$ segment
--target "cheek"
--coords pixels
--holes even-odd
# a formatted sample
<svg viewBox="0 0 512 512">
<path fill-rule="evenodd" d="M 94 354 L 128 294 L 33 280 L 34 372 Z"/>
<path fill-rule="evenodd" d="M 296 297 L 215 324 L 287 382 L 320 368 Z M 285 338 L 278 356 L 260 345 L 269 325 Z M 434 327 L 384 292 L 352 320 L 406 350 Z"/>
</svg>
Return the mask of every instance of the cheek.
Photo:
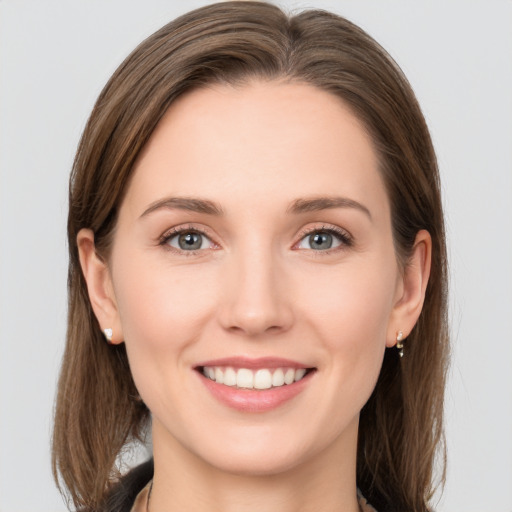
<svg viewBox="0 0 512 512">
<path fill-rule="evenodd" d="M 189 356 L 190 350 L 202 337 L 211 314 L 212 308 L 216 303 L 214 293 L 219 290 L 217 284 L 218 276 L 214 268 L 207 266 L 184 265 L 177 267 L 170 267 L 163 258 L 153 261 L 144 254 L 137 255 L 132 251 L 132 258 L 118 258 L 114 274 L 116 300 L 132 375 L 140 394 L 151 410 L 158 410 L 164 402 L 167 409 L 174 409 L 174 400 L 167 401 L 165 394 L 169 387 L 170 380 L 187 385 L 191 362 Z"/>
<path fill-rule="evenodd" d="M 396 282 L 395 260 L 380 261 L 342 266 L 335 272 L 331 269 L 323 275 L 317 272 L 314 278 L 302 279 L 300 288 L 294 295 L 296 304 L 302 304 L 302 310 L 298 313 L 306 325 L 305 328 L 313 332 L 317 340 L 321 342 L 323 351 L 330 356 L 327 371 L 331 373 L 330 378 L 337 381 L 363 405 L 371 393 L 379 375 L 386 344 L 386 339 L 390 317 L 393 307 Z"/>
<path fill-rule="evenodd" d="M 193 391 L 188 389 L 190 367 L 183 363 L 187 358 L 188 350 L 199 338 L 203 329 L 203 291 L 185 272 L 153 267 L 147 261 L 143 264 L 137 264 L 137 260 L 133 259 L 118 268 L 116 292 L 117 303 L 131 372 L 138 391 L 144 402 L 154 414 L 172 418 L 179 417 L 183 404 L 182 396 L 187 396 Z"/>
<path fill-rule="evenodd" d="M 194 337 L 194 331 L 201 331 L 201 321 L 205 311 L 211 303 L 215 277 L 213 272 L 198 271 L 185 265 L 178 268 L 172 268 L 163 264 L 153 264 L 142 257 L 140 262 L 133 258 L 119 266 L 116 278 L 116 298 L 124 334 L 127 345 L 144 343 L 146 347 L 157 348 L 161 345 L 167 346 L 181 342 L 186 343 L 189 338 Z"/>
<path fill-rule="evenodd" d="M 392 264 L 376 260 L 371 262 L 363 261 L 336 268 L 329 268 L 319 272 L 303 272 L 298 282 L 301 286 L 294 292 L 295 304 L 302 304 L 301 314 L 323 331 L 325 339 L 336 345 L 344 345 L 348 349 L 357 349 L 367 344 L 378 343 L 385 343 L 388 322 L 391 314 L 396 285 L 396 272 Z"/>
</svg>

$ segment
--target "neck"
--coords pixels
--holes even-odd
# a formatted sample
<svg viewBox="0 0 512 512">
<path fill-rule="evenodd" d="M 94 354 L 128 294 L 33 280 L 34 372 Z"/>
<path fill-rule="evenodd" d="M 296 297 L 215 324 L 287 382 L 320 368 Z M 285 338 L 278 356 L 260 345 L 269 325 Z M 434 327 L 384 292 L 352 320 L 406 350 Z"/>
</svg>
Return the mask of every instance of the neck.
<svg viewBox="0 0 512 512">
<path fill-rule="evenodd" d="M 351 431 L 328 446 L 320 453 L 288 469 L 260 474 L 242 474 L 223 470 L 209 464 L 168 435 L 158 423 L 153 424 L 153 440 L 155 469 L 150 504 L 150 512 L 170 512 L 186 510 L 190 512 L 240 512 L 260 512 L 267 509 L 276 512 L 316 512 L 320 510 L 328 512 L 357 512 L 359 508 L 357 503 L 355 470 L 356 466 L 357 421 Z"/>
</svg>

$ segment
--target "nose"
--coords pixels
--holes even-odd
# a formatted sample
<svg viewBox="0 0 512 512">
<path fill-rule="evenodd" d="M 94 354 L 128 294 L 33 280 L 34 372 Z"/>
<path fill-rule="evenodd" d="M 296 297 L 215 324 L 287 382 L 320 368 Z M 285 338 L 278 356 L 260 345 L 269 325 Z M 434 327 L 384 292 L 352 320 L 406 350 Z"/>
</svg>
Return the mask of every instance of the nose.
<svg viewBox="0 0 512 512">
<path fill-rule="evenodd" d="M 218 309 L 219 320 L 223 328 L 231 332 L 245 335 L 254 338 L 260 335 L 287 331 L 292 326 L 294 318 L 292 306 L 293 297 L 290 282 L 282 265 L 270 250 L 253 250 L 249 249 L 233 254 L 227 266 L 221 300 Z"/>
</svg>

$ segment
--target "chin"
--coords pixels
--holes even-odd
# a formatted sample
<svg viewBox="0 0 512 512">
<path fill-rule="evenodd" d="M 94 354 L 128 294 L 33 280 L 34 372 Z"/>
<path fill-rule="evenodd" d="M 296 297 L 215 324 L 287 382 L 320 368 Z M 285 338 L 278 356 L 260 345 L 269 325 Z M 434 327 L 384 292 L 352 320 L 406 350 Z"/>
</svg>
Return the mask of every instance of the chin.
<svg viewBox="0 0 512 512">
<path fill-rule="evenodd" d="M 325 430 L 321 433 L 314 429 L 308 429 L 306 424 L 293 426 L 289 424 L 280 425 L 252 427 L 226 429 L 223 436 L 213 435 L 208 440 L 204 436 L 194 442 L 190 442 L 189 446 L 196 456 L 210 466 L 224 472 L 244 476 L 271 476 L 285 473 L 298 469 L 302 466 L 311 464 L 319 456 L 326 453 L 341 441 L 340 431 L 331 431 Z"/>
<path fill-rule="evenodd" d="M 257 476 L 261 477 L 278 475 L 292 470 L 300 466 L 303 462 L 305 458 L 304 454 L 294 453 L 282 453 L 281 450 L 273 450 L 269 449 L 268 451 L 248 450 L 242 450 L 235 453 L 232 452 L 219 454 L 212 454 L 208 457 L 203 457 L 211 466 L 223 472 L 243 476 Z"/>
</svg>

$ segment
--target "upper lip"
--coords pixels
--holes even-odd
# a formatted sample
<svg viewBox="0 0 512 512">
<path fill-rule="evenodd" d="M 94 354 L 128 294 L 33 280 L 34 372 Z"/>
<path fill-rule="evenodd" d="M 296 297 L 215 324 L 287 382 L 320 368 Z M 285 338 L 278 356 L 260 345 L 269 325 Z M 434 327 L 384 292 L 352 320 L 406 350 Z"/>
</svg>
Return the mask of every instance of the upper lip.
<svg viewBox="0 0 512 512">
<path fill-rule="evenodd" d="M 251 358 L 243 356 L 237 356 L 235 357 L 229 357 L 205 361 L 196 365 L 196 368 L 209 367 L 228 367 L 252 369 L 269 368 L 293 368 L 297 369 L 304 368 L 313 368 L 312 366 L 296 361 L 284 358 L 271 357 Z"/>
</svg>

